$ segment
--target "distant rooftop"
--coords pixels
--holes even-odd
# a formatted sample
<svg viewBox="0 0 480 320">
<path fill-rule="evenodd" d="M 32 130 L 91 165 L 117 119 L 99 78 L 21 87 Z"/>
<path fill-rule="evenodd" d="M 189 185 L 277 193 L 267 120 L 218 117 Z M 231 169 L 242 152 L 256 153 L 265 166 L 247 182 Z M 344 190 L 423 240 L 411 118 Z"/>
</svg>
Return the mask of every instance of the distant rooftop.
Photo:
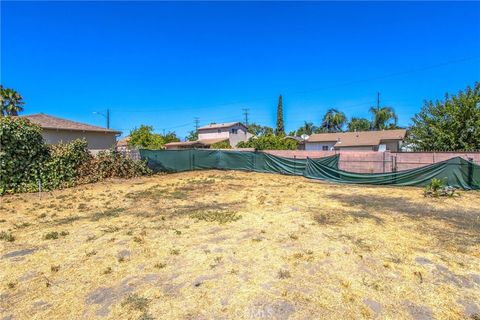
<svg viewBox="0 0 480 320">
<path fill-rule="evenodd" d="M 218 129 L 224 128 L 228 128 L 232 127 L 236 125 L 240 125 L 244 127 L 246 126 L 240 122 L 228 122 L 228 123 L 210 124 L 199 128 L 199 130 Z"/>
<path fill-rule="evenodd" d="M 69 120 L 41 113 L 23 116 L 20 117 L 29 119 L 30 121 L 40 126 L 41 128 L 48 129 L 66 130 L 81 131 L 101 132 L 110 133 L 122 133 L 119 131 L 105 128 L 82 123 Z"/>
<path fill-rule="evenodd" d="M 336 142 L 334 147 L 366 146 L 372 146 L 379 145 L 382 140 L 404 140 L 406 133 L 406 129 L 396 129 L 394 130 L 368 131 L 349 132 L 329 133 L 312 134 L 308 139 L 307 142 Z"/>
</svg>

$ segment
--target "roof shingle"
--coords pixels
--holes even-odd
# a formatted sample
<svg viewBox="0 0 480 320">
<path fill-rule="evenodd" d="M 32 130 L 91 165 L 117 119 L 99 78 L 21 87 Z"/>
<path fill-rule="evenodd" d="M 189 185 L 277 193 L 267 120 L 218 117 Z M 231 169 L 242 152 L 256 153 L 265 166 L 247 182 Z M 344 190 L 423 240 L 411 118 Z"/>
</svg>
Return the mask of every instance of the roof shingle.
<svg viewBox="0 0 480 320">
<path fill-rule="evenodd" d="M 21 117 L 29 119 L 32 122 L 38 125 L 42 128 L 49 129 L 65 130 L 84 131 L 100 132 L 111 133 L 122 133 L 119 131 L 105 128 L 82 123 L 77 122 L 52 116 L 47 114 L 39 113 L 40 114 L 35 114 L 23 116 Z"/>
<path fill-rule="evenodd" d="M 312 134 L 306 142 L 336 142 L 334 146 L 337 147 L 366 146 L 375 146 L 380 144 L 381 140 L 404 140 L 406 133 L 406 129 L 397 129 L 393 130 L 371 131 L 348 132 L 328 133 Z"/>
</svg>

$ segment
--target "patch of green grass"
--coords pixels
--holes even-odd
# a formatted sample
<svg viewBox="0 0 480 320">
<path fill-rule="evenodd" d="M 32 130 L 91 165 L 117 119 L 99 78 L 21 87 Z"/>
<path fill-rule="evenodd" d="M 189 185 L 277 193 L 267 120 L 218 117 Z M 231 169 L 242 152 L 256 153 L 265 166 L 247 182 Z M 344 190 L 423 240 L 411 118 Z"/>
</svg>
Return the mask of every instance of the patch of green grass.
<svg viewBox="0 0 480 320">
<path fill-rule="evenodd" d="M 115 208 L 111 209 L 108 209 L 104 211 L 95 213 L 92 217 L 91 220 L 93 221 L 97 221 L 101 219 L 106 218 L 118 217 L 120 213 L 125 211 L 125 208 Z"/>
<path fill-rule="evenodd" d="M 6 231 L 1 231 L 0 234 L 0 239 L 8 242 L 13 242 L 15 241 L 15 237 L 10 233 L 4 232 Z"/>
<path fill-rule="evenodd" d="M 121 303 L 122 307 L 128 306 L 133 309 L 141 311 L 146 311 L 147 307 L 148 307 L 149 301 L 147 298 L 142 297 L 137 294 L 131 294 Z"/>
</svg>

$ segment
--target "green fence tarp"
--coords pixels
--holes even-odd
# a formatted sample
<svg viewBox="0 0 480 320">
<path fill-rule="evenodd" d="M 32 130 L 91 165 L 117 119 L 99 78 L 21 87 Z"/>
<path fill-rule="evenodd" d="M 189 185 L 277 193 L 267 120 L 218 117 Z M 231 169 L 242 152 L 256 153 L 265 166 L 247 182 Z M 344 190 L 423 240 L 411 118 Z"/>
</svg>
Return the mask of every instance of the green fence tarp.
<svg viewBox="0 0 480 320">
<path fill-rule="evenodd" d="M 348 172 L 326 166 L 318 161 L 308 160 L 305 172 L 305 177 L 341 183 L 383 185 L 417 186 L 424 186 L 430 183 L 433 178 L 444 180 L 446 184 L 450 186 L 467 190 L 480 190 L 480 166 L 459 157 L 418 168 L 396 172 L 373 174 L 356 173 Z"/>
<path fill-rule="evenodd" d="M 261 152 L 237 151 L 211 150 L 208 149 L 204 150 L 193 149 L 185 150 L 150 150 L 142 149 L 140 152 L 141 158 L 147 161 L 148 166 L 155 172 L 161 171 L 166 172 L 179 172 L 193 170 L 208 169 L 238 170 L 271 173 L 277 173 L 293 175 L 303 175 L 307 164 L 307 159 L 301 159 L 280 157 Z M 314 161 L 333 168 L 338 168 L 339 155 L 315 159 L 310 159 L 310 161 Z"/>
</svg>

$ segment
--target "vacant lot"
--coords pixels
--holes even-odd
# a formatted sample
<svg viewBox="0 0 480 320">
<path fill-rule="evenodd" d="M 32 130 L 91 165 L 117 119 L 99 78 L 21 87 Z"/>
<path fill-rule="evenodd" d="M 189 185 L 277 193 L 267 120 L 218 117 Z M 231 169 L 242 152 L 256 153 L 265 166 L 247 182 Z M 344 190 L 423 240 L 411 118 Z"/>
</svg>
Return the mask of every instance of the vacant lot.
<svg viewBox="0 0 480 320">
<path fill-rule="evenodd" d="M 41 198 L 35 194 L 0 197 L 0 319 L 65 319 L 86 318 L 137 319 L 347 319 L 370 318 L 395 319 L 480 319 L 480 305 L 480 192 L 461 192 L 458 198 L 439 199 L 423 198 L 422 189 L 359 186 L 327 184 L 298 177 L 240 172 L 204 171 L 150 177 L 126 181 L 113 181 L 42 194 Z"/>
</svg>

